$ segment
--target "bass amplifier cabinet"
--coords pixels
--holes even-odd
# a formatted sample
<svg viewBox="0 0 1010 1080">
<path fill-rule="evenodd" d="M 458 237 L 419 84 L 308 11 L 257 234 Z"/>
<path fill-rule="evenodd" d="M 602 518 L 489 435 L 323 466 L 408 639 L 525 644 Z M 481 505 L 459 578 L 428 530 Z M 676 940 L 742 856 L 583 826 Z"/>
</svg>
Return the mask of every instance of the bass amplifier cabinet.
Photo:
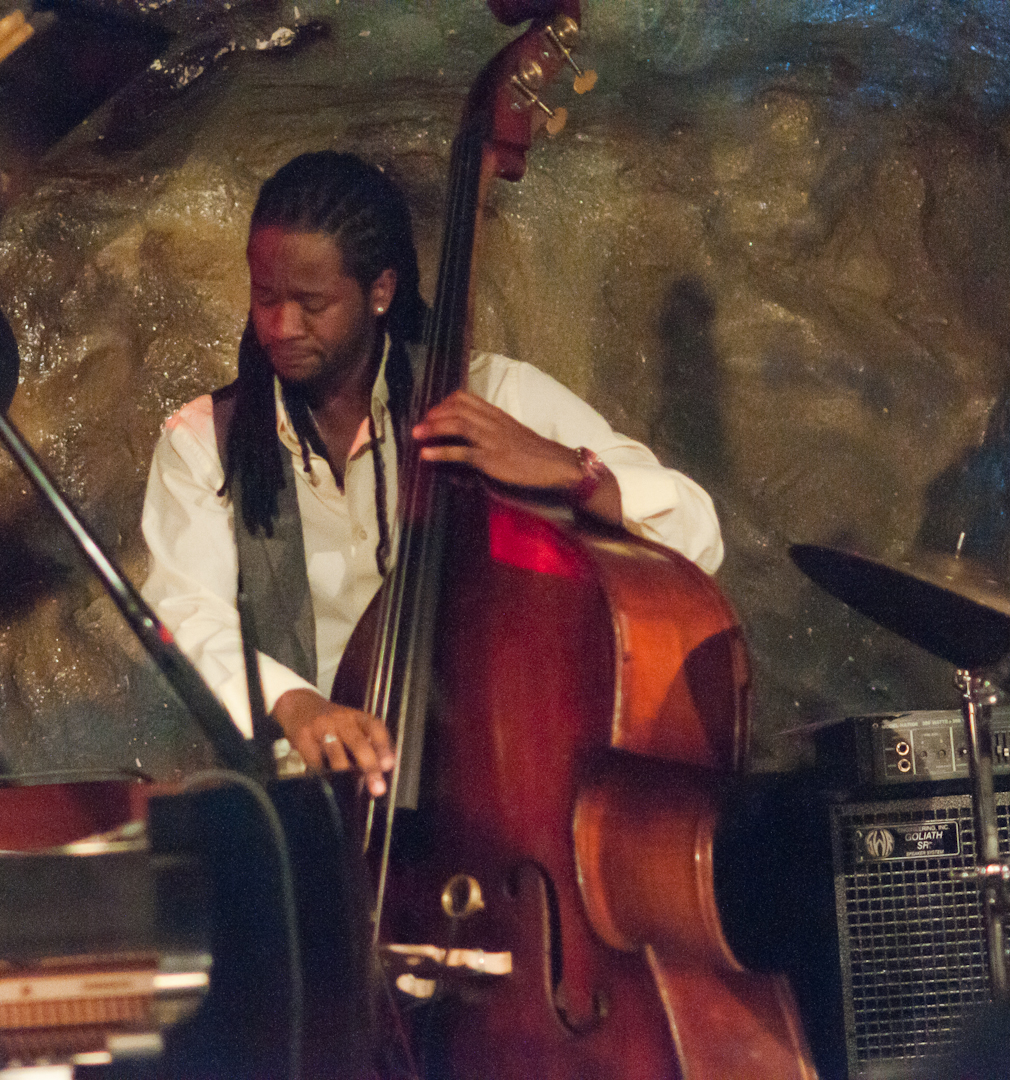
<svg viewBox="0 0 1010 1080">
<path fill-rule="evenodd" d="M 943 797 L 834 804 L 829 810 L 842 984 L 848 1077 L 852 1080 L 931 1080 L 946 1074 L 943 1059 L 956 1051 L 964 1024 L 990 1001 L 985 933 L 976 881 L 958 879 L 957 872 L 975 864 L 971 798 L 965 794 Z M 1010 793 L 996 793 L 1001 852 L 1007 852 Z"/>
</svg>

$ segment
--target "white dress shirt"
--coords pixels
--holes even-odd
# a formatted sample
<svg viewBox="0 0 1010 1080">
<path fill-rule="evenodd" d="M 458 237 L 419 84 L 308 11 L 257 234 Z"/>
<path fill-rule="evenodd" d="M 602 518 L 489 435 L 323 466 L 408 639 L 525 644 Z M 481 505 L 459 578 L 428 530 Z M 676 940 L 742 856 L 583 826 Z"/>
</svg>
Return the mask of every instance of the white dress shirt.
<svg viewBox="0 0 1010 1080">
<path fill-rule="evenodd" d="M 204 395 L 187 404 L 166 422 L 152 461 L 142 520 L 143 532 L 150 551 L 149 575 L 142 592 L 247 737 L 252 729 L 236 602 L 238 570 L 231 503 L 217 494 L 224 480 L 217 448 L 210 395 Z M 624 525 L 633 533 L 678 550 L 711 574 L 720 564 L 724 551 L 715 511 L 707 493 L 685 475 L 663 467 L 645 446 L 614 432 L 599 414 L 557 381 L 528 364 L 487 353 L 474 355 L 468 388 L 545 437 L 573 448 L 585 446 L 594 451 L 613 473 L 620 487 Z M 341 491 L 326 460 L 313 453 L 310 473 L 304 470 L 300 445 L 277 392 L 278 434 L 283 447 L 292 454 L 314 617 L 319 674 L 316 688 L 269 656 L 259 655 L 266 710 L 287 690 L 307 686 L 327 696 L 347 640 L 380 583 L 375 554 L 378 541 L 373 464 L 366 419 L 349 453 Z M 386 469 L 389 521 L 395 521 L 397 456 L 382 373 L 373 390 L 372 412 Z"/>
</svg>

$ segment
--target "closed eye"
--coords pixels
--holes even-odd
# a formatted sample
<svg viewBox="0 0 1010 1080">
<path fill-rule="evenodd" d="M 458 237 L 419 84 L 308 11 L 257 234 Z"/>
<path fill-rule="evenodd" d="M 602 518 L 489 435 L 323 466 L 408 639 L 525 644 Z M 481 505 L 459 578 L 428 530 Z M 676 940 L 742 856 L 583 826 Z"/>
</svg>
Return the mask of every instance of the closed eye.
<svg viewBox="0 0 1010 1080">
<path fill-rule="evenodd" d="M 329 300 L 324 297 L 307 296 L 299 299 L 299 303 L 303 310 L 310 314 L 318 314 L 324 311 L 329 304 Z"/>
</svg>

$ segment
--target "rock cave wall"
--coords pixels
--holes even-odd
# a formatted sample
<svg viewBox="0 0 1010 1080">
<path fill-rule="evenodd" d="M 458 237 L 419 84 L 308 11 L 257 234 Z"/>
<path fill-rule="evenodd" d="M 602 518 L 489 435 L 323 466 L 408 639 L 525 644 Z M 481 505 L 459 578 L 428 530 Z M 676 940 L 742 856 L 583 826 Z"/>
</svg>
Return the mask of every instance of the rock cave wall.
<svg viewBox="0 0 1010 1080">
<path fill-rule="evenodd" d="M 601 73 L 598 88 L 578 99 L 563 85 L 549 96 L 570 108 L 567 130 L 535 146 L 524 182 L 493 189 L 478 279 L 475 342 L 540 365 L 714 494 L 728 548 L 719 582 L 741 615 L 755 663 L 753 768 L 787 770 L 810 760 L 810 741 L 780 732 L 844 715 L 955 705 L 950 669 L 821 593 L 788 562 L 794 540 L 841 545 L 893 558 L 915 545 L 929 488 L 978 444 L 1007 384 L 1010 210 L 1010 15 L 1002 3 L 743 2 L 586 0 L 586 60 Z M 485 61 L 512 36 L 477 0 L 215 4 L 212 0 L 97 0 L 76 6 L 92 22 L 63 79 L 92 89 L 96 103 L 80 118 L 41 95 L 54 77 L 44 32 L 0 66 L 0 302 L 21 345 L 21 383 L 9 414 L 131 578 L 141 584 L 146 566 L 138 522 L 150 454 L 162 420 L 185 401 L 231 379 L 247 305 L 245 229 L 259 183 L 296 152 L 327 147 L 355 150 L 389 169 L 406 189 L 416 218 L 424 291 L 433 290 L 450 141 L 465 92 Z M 209 763 L 209 750 L 48 513 L 7 458 L 0 461 L 0 744 L 11 772 L 132 766 L 169 779 Z M 981 498 L 1002 521 L 1003 475 L 997 465 Z"/>
</svg>

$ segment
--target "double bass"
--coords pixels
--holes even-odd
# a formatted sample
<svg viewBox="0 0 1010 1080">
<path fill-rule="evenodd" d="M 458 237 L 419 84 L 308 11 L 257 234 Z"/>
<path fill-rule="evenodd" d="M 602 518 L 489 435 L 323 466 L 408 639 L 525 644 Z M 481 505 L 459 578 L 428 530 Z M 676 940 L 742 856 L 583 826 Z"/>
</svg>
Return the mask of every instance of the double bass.
<svg viewBox="0 0 1010 1080">
<path fill-rule="evenodd" d="M 606 525 L 525 502 L 471 475 L 421 463 L 415 446 L 404 455 L 396 564 L 379 595 L 378 628 L 355 634 L 336 678 L 334 699 L 368 708 L 398 732 L 398 763 L 391 787 L 379 887 L 378 948 L 402 990 L 427 1003 L 406 1013 L 424 1074 L 457 1078 L 620 1078 L 624 1080 L 811 1080 L 815 1073 L 786 980 L 743 971 L 722 932 L 713 883 L 713 846 L 718 816 L 718 780 L 742 767 L 747 748 L 749 668 L 741 627 L 709 575 L 671 550 Z M 465 383 L 470 351 L 471 271 L 482 203 L 493 180 L 519 181 L 535 129 L 559 130 L 564 117 L 541 102 L 539 90 L 569 63 L 579 18 L 578 1 L 494 0 L 494 14 L 511 25 L 532 18 L 530 27 L 486 65 L 471 91 L 452 153 L 447 218 L 427 353 L 413 408 L 417 417 Z M 409 828 L 393 816 L 405 804 Z"/>
</svg>

